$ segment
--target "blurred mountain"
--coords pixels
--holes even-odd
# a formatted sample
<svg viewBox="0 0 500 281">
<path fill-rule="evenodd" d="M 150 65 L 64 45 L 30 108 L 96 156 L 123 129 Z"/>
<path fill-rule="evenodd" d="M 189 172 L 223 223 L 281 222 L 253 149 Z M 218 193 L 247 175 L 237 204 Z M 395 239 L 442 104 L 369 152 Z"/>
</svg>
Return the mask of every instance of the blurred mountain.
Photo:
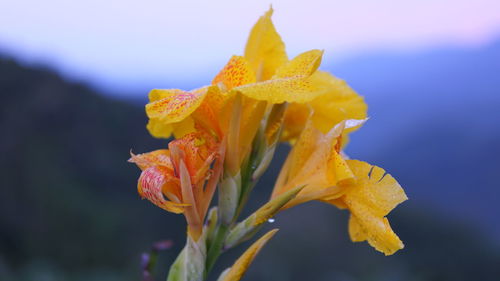
<svg viewBox="0 0 500 281">
<path fill-rule="evenodd" d="M 54 280 L 38 277 L 33 279 L 29 274 L 45 274 L 43 270 L 53 267 L 68 274 L 61 279 L 68 280 L 102 280 L 103 275 L 117 278 L 112 280 L 138 280 L 139 252 L 149 249 L 152 242 L 160 239 L 173 238 L 182 241 L 183 232 L 169 232 L 172 224 L 182 224 L 181 216 L 165 216 L 161 210 L 139 199 L 135 188 L 139 170 L 127 162 L 131 147 L 137 152 L 144 152 L 167 145 L 165 141 L 160 142 L 151 138 L 145 129 L 146 120 L 142 108 L 125 102 L 102 97 L 85 86 L 66 82 L 50 70 L 25 68 L 10 60 L 0 60 L 0 92 L 2 101 L 0 107 L 0 175 L 2 187 L 0 191 L 0 272 L 2 261 L 12 268 L 20 270 L 27 275 L 22 280 Z M 17 280 L 3 278 L 0 273 L 0 280 Z M 81 278 L 70 277 L 74 273 Z"/>
<path fill-rule="evenodd" d="M 499 73 L 500 43 L 487 48 L 474 50 L 441 50 L 425 54 L 405 55 L 370 55 L 338 65 L 326 65 L 327 69 L 348 81 L 369 102 L 371 119 L 363 129 L 353 135 L 348 151 L 350 155 L 384 167 L 400 181 L 411 198 L 390 215 L 391 223 L 406 244 L 405 250 L 386 258 L 365 244 L 351 244 L 347 234 L 347 214 L 327 205 L 315 203 L 297 207 L 279 215 L 273 226 L 282 229 L 251 268 L 247 280 L 497 280 L 500 272 L 497 266 L 500 259 L 497 237 L 499 208 L 495 201 L 499 194 L 494 177 L 499 169 L 500 120 L 498 114 L 500 82 L 495 75 Z M 183 217 L 169 214 L 138 197 L 135 188 L 139 170 L 126 162 L 129 151 L 144 152 L 164 147 L 167 142 L 152 139 L 146 131 L 143 106 L 103 96 L 84 85 L 65 81 L 51 70 L 33 67 L 24 67 L 9 59 L 0 59 L 0 180 L 0 280 L 139 280 L 139 255 L 154 242 L 163 239 L 173 239 L 176 248 L 161 255 L 160 264 L 169 264 L 184 242 L 185 228 Z M 287 149 L 284 145 L 249 202 L 254 209 L 266 199 Z M 228 266 L 243 249 L 227 253 L 217 271 Z M 163 266 L 157 268 L 159 276 L 165 276 L 167 268 Z"/>
</svg>

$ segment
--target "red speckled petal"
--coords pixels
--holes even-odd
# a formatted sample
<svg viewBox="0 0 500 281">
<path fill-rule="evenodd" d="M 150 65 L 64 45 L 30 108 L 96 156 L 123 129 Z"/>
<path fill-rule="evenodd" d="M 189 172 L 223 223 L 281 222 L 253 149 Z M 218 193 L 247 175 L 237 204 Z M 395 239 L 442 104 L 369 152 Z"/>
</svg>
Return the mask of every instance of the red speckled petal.
<svg viewBox="0 0 500 281">
<path fill-rule="evenodd" d="M 255 75 L 253 71 L 250 67 L 245 58 L 241 56 L 232 56 L 230 60 L 213 80 L 211 85 L 216 85 L 222 83 L 225 87 L 227 91 L 235 87 L 248 84 L 255 82 Z"/>
<path fill-rule="evenodd" d="M 175 213 L 181 213 L 184 211 L 183 204 L 174 203 L 174 202 L 166 200 L 162 192 L 163 187 L 168 181 L 168 171 L 165 167 L 157 166 L 153 166 L 146 169 L 142 172 L 138 182 L 138 191 L 141 197 L 145 198 L 157 206 L 167 211 Z"/>
<path fill-rule="evenodd" d="M 170 94 L 163 98 L 150 103 L 146 105 L 146 112 L 149 118 L 160 120 L 166 124 L 168 124 L 182 121 L 199 107 L 208 91 L 208 86 L 188 92 L 182 91 L 174 94 Z M 158 91 L 157 89 L 152 91 Z"/>
</svg>

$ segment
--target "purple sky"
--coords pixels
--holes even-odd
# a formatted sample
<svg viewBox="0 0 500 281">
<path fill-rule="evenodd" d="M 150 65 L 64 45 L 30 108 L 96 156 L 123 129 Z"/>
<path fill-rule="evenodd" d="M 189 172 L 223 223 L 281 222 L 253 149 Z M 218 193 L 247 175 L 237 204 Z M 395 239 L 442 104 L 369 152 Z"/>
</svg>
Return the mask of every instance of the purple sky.
<svg viewBox="0 0 500 281">
<path fill-rule="evenodd" d="M 312 48 L 325 49 L 325 59 L 338 61 L 363 52 L 381 50 L 411 51 L 449 45 L 472 46 L 484 45 L 500 36 L 500 0 L 437 0 L 403 1 L 399 0 L 357 1 L 236 1 L 232 0 L 216 1 L 101 1 L 95 0 L 79 1 L 55 0 L 33 1 L 11 0 L 0 3 L 0 47 L 28 62 L 43 62 L 54 66 L 67 75 L 88 80 L 103 87 L 118 90 L 133 89 L 136 85 L 169 86 L 173 82 L 191 81 L 191 76 L 206 76 L 215 73 L 232 54 L 241 54 L 250 28 L 260 15 L 267 10 L 271 2 L 275 10 L 274 21 L 286 44 L 291 56 Z M 157 85 L 161 81 L 166 85 Z"/>
</svg>

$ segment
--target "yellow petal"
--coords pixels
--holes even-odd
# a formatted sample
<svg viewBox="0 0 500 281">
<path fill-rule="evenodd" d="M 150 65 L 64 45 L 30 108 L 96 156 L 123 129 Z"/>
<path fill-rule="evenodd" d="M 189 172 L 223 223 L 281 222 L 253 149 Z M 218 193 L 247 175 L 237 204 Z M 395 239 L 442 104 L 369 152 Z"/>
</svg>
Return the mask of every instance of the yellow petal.
<svg viewBox="0 0 500 281">
<path fill-rule="evenodd" d="M 404 191 L 397 181 L 389 174 L 387 174 L 381 167 L 374 166 L 362 161 L 356 160 L 346 160 L 349 166 L 357 179 L 356 185 L 346 194 L 347 200 L 352 202 L 352 204 L 362 204 L 366 206 L 377 216 L 385 216 L 399 204 L 408 199 Z"/>
<path fill-rule="evenodd" d="M 267 233 L 250 246 L 238 259 L 233 265 L 227 273 L 225 274 L 224 281 L 236 281 L 240 280 L 256 256 L 262 248 L 274 235 L 279 229 L 273 229 Z"/>
<path fill-rule="evenodd" d="M 188 117 L 183 120 L 179 122 L 172 124 L 173 132 L 174 136 L 178 139 L 181 138 L 186 135 L 195 131 L 195 123 L 193 119 L 194 118 Z"/>
<path fill-rule="evenodd" d="M 309 115 L 313 112 L 312 119 L 315 127 L 324 133 L 330 130 L 336 124 L 347 119 L 365 119 L 367 115 L 367 106 L 362 97 L 358 94 L 343 81 L 326 72 L 316 71 L 311 77 L 315 79 L 326 89 L 324 94 L 318 96 L 307 104 L 294 103 L 290 104 L 285 115 L 283 136 L 281 140 L 288 141 L 293 141 L 298 137 Z M 346 130 L 347 134 L 353 131 L 357 128 L 353 128 Z"/>
<path fill-rule="evenodd" d="M 373 247 L 386 255 L 392 255 L 397 251 L 404 248 L 404 244 L 394 232 L 391 227 L 386 217 L 363 216 L 360 218 L 353 214 L 351 214 L 349 222 L 349 234 L 353 242 L 361 242 L 366 240 Z"/>
<path fill-rule="evenodd" d="M 348 228 L 348 230 L 350 237 L 353 242 L 360 242 L 364 241 L 368 238 L 367 234 L 363 228 L 357 220 L 352 214 L 349 219 Z"/>
<path fill-rule="evenodd" d="M 304 169 L 304 165 L 309 159 L 313 152 L 318 149 L 317 145 L 318 141 L 321 137 L 321 132 L 312 126 L 312 122 L 308 122 L 305 127 L 300 136 L 297 142 L 290 153 L 290 157 L 292 158 L 289 170 L 291 176 L 297 175 L 300 171 Z M 330 151 L 324 151 L 323 155 L 328 153 Z"/>
<path fill-rule="evenodd" d="M 153 90 L 150 96 L 155 98 L 164 97 L 154 101 L 146 105 L 146 112 L 149 118 L 161 120 L 167 124 L 178 122 L 183 120 L 197 109 L 202 102 L 208 90 L 208 86 L 188 92 L 183 91 L 174 93 L 173 95 L 171 90 L 162 91 L 164 90 Z"/>
<path fill-rule="evenodd" d="M 239 87 L 235 87 L 234 90 L 240 92 L 244 95 L 253 99 L 266 101 L 273 104 L 287 102 L 305 103 L 310 101 L 326 92 L 325 84 L 320 80 L 313 76 L 306 77 L 300 76 L 293 76 L 295 77 L 283 78 L 279 78 L 257 83 L 245 85 Z"/>
<path fill-rule="evenodd" d="M 275 77 L 285 78 L 286 77 L 302 76 L 306 77 L 312 75 L 317 69 L 321 63 L 323 51 L 319 50 L 310 50 L 299 55 L 278 69 L 275 75 Z"/>
<path fill-rule="evenodd" d="M 162 121 L 157 118 L 150 118 L 146 127 L 149 132 L 153 137 L 158 138 L 169 138 L 173 132 L 173 128 L 171 124 L 168 124 Z"/>
<path fill-rule="evenodd" d="M 281 136 L 281 141 L 288 141 L 292 143 L 295 143 L 296 138 L 300 135 L 308 119 L 311 114 L 311 108 L 309 104 L 290 103 L 287 108 L 284 115 L 283 128 Z"/>
<path fill-rule="evenodd" d="M 309 121 L 291 151 L 279 176 L 272 196 L 274 197 L 295 186 L 305 186 L 301 193 L 286 206 L 289 207 L 311 200 L 332 200 L 343 195 L 343 185 L 354 182 L 354 176 L 349 167 L 345 161 L 335 148 L 337 143 L 337 139 L 340 135 L 345 127 L 345 121 L 333 128 L 326 134 L 322 133 L 312 125 L 312 121 Z"/>
<path fill-rule="evenodd" d="M 235 175 L 239 171 L 240 165 L 240 138 L 239 136 L 241 128 L 242 102 L 242 97 L 238 93 L 235 97 L 233 103 L 232 114 L 230 118 L 228 131 L 227 132 L 227 150 L 225 162 L 225 165 L 228 171 L 231 175 Z"/>
<path fill-rule="evenodd" d="M 146 113 L 150 119 L 147 126 L 148 131 L 155 137 L 162 138 L 169 138 L 173 132 L 177 138 L 194 131 L 195 123 L 205 125 L 209 129 L 219 132 L 218 123 L 211 112 L 214 111 L 208 109 L 212 107 L 212 104 L 203 106 L 205 98 L 210 96 L 209 103 L 218 99 L 213 96 L 219 97 L 220 93 L 218 87 L 214 86 L 207 86 L 188 92 L 176 89 L 164 90 L 153 89 L 149 94 L 150 103 L 146 105 Z M 197 115 L 198 108 L 200 109 Z"/>
<path fill-rule="evenodd" d="M 253 71 L 250 67 L 245 58 L 241 56 L 232 56 L 230 60 L 213 80 L 211 85 L 216 85 L 220 83 L 224 85 L 227 90 L 229 90 L 235 87 L 247 84 L 254 83 L 256 80 L 255 75 Z"/>
<path fill-rule="evenodd" d="M 253 100 L 243 96 L 242 99 L 243 110 L 242 111 L 241 122 L 239 134 L 240 155 L 239 156 L 242 161 L 246 155 L 250 152 L 253 140 L 261 124 L 262 119 L 265 113 L 266 107 L 266 102 Z"/>
<path fill-rule="evenodd" d="M 357 182 L 346 190 L 342 199 L 350 211 L 351 215 L 349 226 L 349 232 L 352 240 L 356 242 L 367 240 L 371 246 L 387 255 L 390 255 L 405 246 L 391 228 L 388 221 L 385 217 L 388 213 L 400 203 L 408 199 L 407 198 L 402 188 L 393 177 L 380 168 L 361 161 L 353 160 L 346 160 L 357 178 Z"/>
<path fill-rule="evenodd" d="M 336 182 L 336 185 L 342 186 L 353 183 L 355 177 L 351 169 L 346 162 L 339 153 L 334 150 L 331 152 L 331 156 L 329 160 L 327 165 L 329 174 L 329 178 L 331 182 Z"/>
<path fill-rule="evenodd" d="M 313 120 L 317 128 L 324 132 L 329 130 L 334 125 L 343 120 L 350 119 L 365 119 L 367 116 L 367 106 L 362 96 L 358 95 L 345 81 L 337 78 L 326 72 L 317 72 L 318 79 L 321 79 L 330 85 L 327 93 L 317 98 L 311 102 L 312 107 L 315 113 L 313 117 Z"/>
<path fill-rule="evenodd" d="M 214 89 L 209 90 L 200 106 L 193 114 L 192 116 L 195 120 L 195 122 L 216 135 L 222 137 L 224 129 L 228 127 L 227 126 L 231 111 L 228 102 L 232 96 L 226 93 L 223 93 L 218 90 L 218 87 L 214 87 Z"/>
<path fill-rule="evenodd" d="M 271 8 L 265 15 L 261 17 L 251 30 L 245 49 L 245 57 L 248 61 L 251 67 L 257 75 L 257 81 L 261 81 L 269 79 L 274 75 L 276 70 L 288 60 L 285 50 L 285 46 L 274 26 L 271 19 L 273 9 Z"/>
<path fill-rule="evenodd" d="M 294 185 L 307 185 L 304 192 L 317 188 L 321 189 L 337 185 L 341 182 L 347 181 L 353 177 L 343 159 L 335 149 L 337 142 L 337 138 L 342 132 L 345 127 L 343 123 L 331 129 L 327 134 L 323 134 L 312 125 L 312 122 L 309 121 L 299 139 L 295 145 L 291 153 L 293 158 L 289 176 Z"/>
<path fill-rule="evenodd" d="M 183 94 L 185 91 L 178 89 L 154 89 L 150 91 L 148 95 L 150 103 L 151 102 L 157 101 L 159 100 L 173 96 L 180 94 Z"/>
</svg>

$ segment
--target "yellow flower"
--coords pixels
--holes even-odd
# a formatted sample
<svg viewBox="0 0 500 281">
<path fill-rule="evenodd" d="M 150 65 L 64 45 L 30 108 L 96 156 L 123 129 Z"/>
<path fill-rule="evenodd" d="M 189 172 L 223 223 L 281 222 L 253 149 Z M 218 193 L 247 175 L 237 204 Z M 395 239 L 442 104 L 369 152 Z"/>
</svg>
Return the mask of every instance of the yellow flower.
<svg viewBox="0 0 500 281">
<path fill-rule="evenodd" d="M 217 144 L 209 134 L 199 132 L 188 134 L 179 139 L 169 142 L 169 149 L 157 150 L 149 153 L 133 155 L 129 161 L 136 164 L 143 171 L 138 181 L 138 191 L 140 195 L 159 207 L 174 213 L 184 213 L 188 224 L 188 234 L 196 241 L 200 237 L 204 219 L 222 171 L 224 147 Z"/>
<path fill-rule="evenodd" d="M 284 207 L 288 208 L 312 200 L 318 200 L 330 203 L 340 208 L 347 208 L 351 213 L 349 225 L 349 233 L 353 241 L 362 241 L 367 240 L 373 247 L 382 252 L 389 255 L 402 248 L 403 244 L 392 230 L 385 216 L 400 203 L 407 199 L 403 190 L 393 177 L 380 168 L 361 161 L 353 160 L 344 160 L 340 151 L 343 130 L 354 128 L 362 124 L 364 120 L 349 120 L 341 122 L 325 134 L 314 127 L 312 120 L 308 120 L 303 131 L 289 155 L 281 171 L 273 191 L 272 199 L 298 186 L 306 185 L 299 194 Z"/>
</svg>

